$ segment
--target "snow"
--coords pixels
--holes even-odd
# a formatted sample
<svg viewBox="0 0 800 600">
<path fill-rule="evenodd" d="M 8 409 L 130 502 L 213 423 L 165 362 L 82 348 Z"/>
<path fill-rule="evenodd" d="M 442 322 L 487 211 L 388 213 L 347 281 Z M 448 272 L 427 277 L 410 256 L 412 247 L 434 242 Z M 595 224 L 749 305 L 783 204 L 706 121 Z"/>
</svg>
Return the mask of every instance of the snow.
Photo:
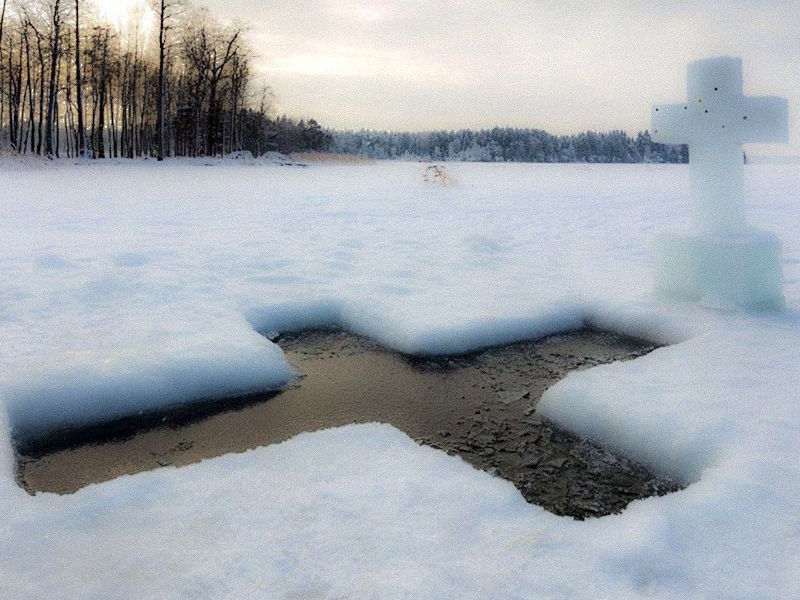
<svg viewBox="0 0 800 600">
<path fill-rule="evenodd" d="M 167 164 L 0 166 L 3 235 L 0 239 L 0 403 L 0 597 L 267 597 L 271 598 L 798 597 L 800 553 L 800 226 L 795 218 L 800 176 L 797 165 L 748 165 L 745 174 L 754 225 L 777 232 L 783 241 L 786 311 L 757 314 L 717 311 L 654 296 L 651 241 L 661 230 L 688 220 L 688 168 L 680 166 L 446 165 L 454 185 L 433 187 L 423 182 L 424 164 L 280 166 L 246 164 L 207 166 L 181 161 Z M 167 468 L 90 486 L 71 496 L 27 495 L 14 482 L 11 434 L 21 437 L 168 404 L 276 387 L 293 375 L 278 348 L 257 332 L 337 324 L 406 352 L 453 353 L 591 324 L 672 344 L 634 361 L 575 372 L 547 392 L 539 410 L 548 418 L 687 481 L 685 491 L 632 503 L 622 514 L 579 523 L 526 504 L 513 486 L 438 451 L 421 446 L 387 425 L 354 426 L 299 436 L 285 443 L 177 469 Z"/>
</svg>

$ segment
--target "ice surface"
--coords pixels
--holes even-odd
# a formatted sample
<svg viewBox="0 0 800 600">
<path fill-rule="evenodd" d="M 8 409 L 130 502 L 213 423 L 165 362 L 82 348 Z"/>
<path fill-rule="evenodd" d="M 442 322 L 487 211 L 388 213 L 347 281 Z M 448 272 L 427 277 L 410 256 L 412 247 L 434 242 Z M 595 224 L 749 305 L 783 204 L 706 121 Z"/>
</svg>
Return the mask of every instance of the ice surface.
<svg viewBox="0 0 800 600">
<path fill-rule="evenodd" d="M 287 168 L 246 165 L 204 167 L 181 162 L 168 164 L 0 169 L 3 222 L 0 240 L 0 400 L 7 411 L 0 412 L 0 597 L 174 597 L 416 597 L 422 598 L 639 597 L 798 597 L 800 553 L 800 226 L 795 218 L 800 176 L 796 165 L 758 165 L 744 170 L 755 225 L 776 231 L 784 242 L 786 311 L 758 316 L 723 313 L 653 296 L 651 240 L 657 231 L 688 219 L 686 166 L 447 165 L 458 184 L 439 188 L 422 184 L 423 166 L 411 163 Z M 289 373 L 279 349 L 254 332 L 337 323 L 409 352 L 457 351 L 589 324 L 674 344 L 635 361 L 578 372 L 548 391 L 541 408 L 547 417 L 693 483 L 684 492 L 634 503 L 621 515 L 581 523 L 554 516 L 525 503 L 514 487 L 379 424 L 302 435 L 284 444 L 177 469 L 168 468 L 88 487 L 71 496 L 27 495 L 14 484 L 11 435 L 157 405 L 274 386 Z"/>
</svg>

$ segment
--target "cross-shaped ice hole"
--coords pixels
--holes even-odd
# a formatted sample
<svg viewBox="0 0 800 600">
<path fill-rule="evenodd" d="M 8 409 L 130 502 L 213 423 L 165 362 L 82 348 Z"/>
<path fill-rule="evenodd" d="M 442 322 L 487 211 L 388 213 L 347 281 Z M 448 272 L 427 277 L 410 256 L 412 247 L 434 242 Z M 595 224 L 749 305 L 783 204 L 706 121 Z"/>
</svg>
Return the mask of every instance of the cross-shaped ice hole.
<svg viewBox="0 0 800 600">
<path fill-rule="evenodd" d="M 553 512 L 581 518 L 619 512 L 633 499 L 666 493 L 680 487 L 674 480 L 657 476 L 629 460 L 569 434 L 540 419 L 534 409 L 542 392 L 572 370 L 634 358 L 653 350 L 653 344 L 596 330 L 575 331 L 535 341 L 499 346 L 459 356 L 405 356 L 343 331 L 327 330 L 283 335 L 277 339 L 288 360 L 306 374 L 296 386 L 271 395 L 242 399 L 238 404 L 223 400 L 203 407 L 200 417 L 182 413 L 154 414 L 144 430 L 116 430 L 117 440 L 103 438 L 112 423 L 74 433 L 78 437 L 52 448 L 29 448 L 19 464 L 20 481 L 27 489 L 68 493 L 92 482 L 167 465 L 182 465 L 224 454 L 276 443 L 303 432 L 353 423 L 388 422 L 420 442 L 459 456 L 476 467 L 494 473 L 514 483 L 526 499 Z"/>
<path fill-rule="evenodd" d="M 785 99 L 777 97 L 751 97 L 743 95 L 742 62 L 740 58 L 720 57 L 689 63 L 687 77 L 687 103 L 659 105 L 652 110 L 653 140 L 659 143 L 676 144 L 688 144 L 690 153 L 690 167 L 695 226 L 699 231 L 717 236 L 739 235 L 747 230 L 744 192 L 743 143 L 788 142 L 788 105 Z"/>
</svg>

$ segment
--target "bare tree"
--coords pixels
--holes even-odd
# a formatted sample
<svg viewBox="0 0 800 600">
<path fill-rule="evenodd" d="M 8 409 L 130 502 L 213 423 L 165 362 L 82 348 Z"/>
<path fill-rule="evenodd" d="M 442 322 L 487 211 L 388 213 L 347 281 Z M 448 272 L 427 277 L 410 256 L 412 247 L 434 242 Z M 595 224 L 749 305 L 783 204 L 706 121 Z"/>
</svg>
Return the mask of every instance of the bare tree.
<svg viewBox="0 0 800 600">
<path fill-rule="evenodd" d="M 94 79 L 94 89 L 97 119 L 96 124 L 96 129 L 93 128 L 93 158 L 106 158 L 105 145 L 106 113 L 109 88 L 109 44 L 111 36 L 110 26 L 96 27 L 92 39 L 93 62 L 95 62 Z"/>
<path fill-rule="evenodd" d="M 7 100 L 7 109 L 9 133 L 9 142 L 12 149 L 21 151 L 20 126 L 20 114 L 24 100 L 22 83 L 23 79 L 23 37 L 22 18 L 17 28 L 10 23 L 5 31 L 7 47 L 8 47 L 7 56 L 4 56 L 0 67 L 4 67 L 7 74 L 5 81 L 5 88 L 2 95 L 3 101 Z M 14 52 L 14 39 L 15 35 L 17 52 Z"/>
<path fill-rule="evenodd" d="M 164 121 L 164 107 L 165 100 L 164 91 L 164 68 L 166 37 L 166 18 L 167 0 L 160 0 L 159 13 L 159 56 L 158 79 L 158 96 L 157 121 L 158 137 L 157 160 L 164 161 L 165 132 Z"/>
<path fill-rule="evenodd" d="M 105 23 L 80 0 L 0 0 L 0 133 L 3 142 L 20 153 L 33 152 L 54 157 L 65 156 L 153 156 L 162 159 L 171 154 L 192 156 L 224 154 L 245 149 L 259 155 L 263 150 L 295 147 L 305 124 L 270 117 L 265 95 L 259 108 L 259 95 L 251 92 L 260 82 L 254 81 L 250 58 L 240 28 L 225 26 L 203 10 L 186 14 L 192 0 L 149 0 L 159 30 L 153 28 L 151 44 L 140 20 L 129 20 L 126 32 Z"/>
<path fill-rule="evenodd" d="M 75 69 L 77 116 L 77 132 L 78 136 L 77 143 L 77 150 L 80 157 L 85 157 L 86 153 L 85 128 L 84 121 L 83 96 L 82 81 L 80 38 L 80 0 L 75 0 Z"/>
<path fill-rule="evenodd" d="M 23 97 L 27 94 L 28 111 L 29 111 L 27 127 L 25 127 L 25 136 L 22 140 L 21 147 L 23 152 L 26 152 L 28 139 L 30 138 L 30 146 L 31 152 L 35 152 L 35 134 L 34 130 L 35 120 L 35 110 L 34 91 L 35 83 L 32 76 L 31 61 L 31 48 L 29 30 L 31 27 L 30 19 L 26 13 L 23 28 L 23 32 L 25 48 L 26 78 L 26 88 Z"/>
<path fill-rule="evenodd" d="M 2 9 L 0 9 L 0 125 L 2 124 L 5 112 L 6 92 L 3 88 L 4 84 L 4 69 L 5 63 L 3 59 L 3 33 L 7 3 L 7 0 L 3 0 Z M 11 139 L 11 123 L 9 120 L 9 139 Z M 11 90 L 11 82 L 9 81 L 8 88 L 9 93 Z M 11 76 L 11 70 L 9 66 L 9 79 Z M 9 106 L 11 101 L 10 96 L 9 97 Z"/>
<path fill-rule="evenodd" d="M 186 57 L 193 67 L 200 83 L 204 84 L 207 100 L 206 109 L 204 154 L 212 157 L 216 150 L 220 124 L 219 89 L 221 84 L 229 75 L 227 67 L 239 53 L 238 41 L 241 33 L 240 29 L 226 31 L 218 29 L 204 22 L 184 39 L 184 49 Z"/>
<path fill-rule="evenodd" d="M 44 46 L 43 44 L 44 36 L 29 18 L 28 24 L 36 36 L 36 45 L 38 60 L 38 74 L 37 78 L 38 88 L 38 113 L 37 138 L 35 151 L 37 155 L 42 153 L 43 138 L 44 110 L 44 103 L 45 77 L 46 63 L 44 59 Z"/>
<path fill-rule="evenodd" d="M 54 157 L 53 136 L 53 123 L 57 91 L 56 82 L 60 53 L 61 27 L 61 0 L 53 0 L 51 7 L 50 64 L 50 70 L 45 129 L 45 154 L 50 158 Z"/>
<path fill-rule="evenodd" d="M 2 52 L 3 31 L 5 19 L 6 10 L 7 6 L 7 0 L 3 0 L 2 9 L 0 12 L 0 53 Z M 2 54 L 0 54 L 1 58 Z"/>
<path fill-rule="evenodd" d="M 169 0 L 159 0 L 156 8 L 159 25 L 159 36 L 158 40 L 159 56 L 158 74 L 157 125 L 158 138 L 157 161 L 163 161 L 165 152 L 165 125 L 164 121 L 165 105 L 165 58 L 167 42 L 166 35 L 169 28 L 168 23 L 171 15 L 170 11 L 176 4 Z"/>
</svg>

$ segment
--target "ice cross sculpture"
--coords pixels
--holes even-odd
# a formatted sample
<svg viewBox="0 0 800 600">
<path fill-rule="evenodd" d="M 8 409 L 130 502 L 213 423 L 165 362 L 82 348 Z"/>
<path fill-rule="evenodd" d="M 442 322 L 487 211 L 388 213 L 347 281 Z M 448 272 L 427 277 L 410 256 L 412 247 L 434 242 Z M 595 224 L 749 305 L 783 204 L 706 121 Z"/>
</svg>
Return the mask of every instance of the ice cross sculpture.
<svg viewBox="0 0 800 600">
<path fill-rule="evenodd" d="M 745 212 L 743 143 L 788 142 L 788 102 L 779 97 L 749 97 L 743 95 L 742 62 L 740 58 L 719 57 L 689 63 L 687 80 L 687 99 L 684 103 L 653 106 L 652 112 L 652 139 L 658 143 L 688 144 L 694 232 L 666 232 L 655 242 L 656 289 L 671 296 L 697 300 L 714 307 L 755 309 L 778 308 L 783 306 L 780 240 L 773 234 L 748 227 Z"/>
<path fill-rule="evenodd" d="M 747 230 L 745 213 L 743 151 L 743 143 L 788 142 L 788 104 L 785 99 L 776 97 L 749 97 L 743 95 L 742 62 L 740 58 L 720 57 L 689 63 L 687 81 L 687 99 L 684 103 L 654 106 L 652 110 L 653 140 L 659 143 L 688 144 L 695 225 L 700 231 L 714 235 L 739 234 Z"/>
</svg>

